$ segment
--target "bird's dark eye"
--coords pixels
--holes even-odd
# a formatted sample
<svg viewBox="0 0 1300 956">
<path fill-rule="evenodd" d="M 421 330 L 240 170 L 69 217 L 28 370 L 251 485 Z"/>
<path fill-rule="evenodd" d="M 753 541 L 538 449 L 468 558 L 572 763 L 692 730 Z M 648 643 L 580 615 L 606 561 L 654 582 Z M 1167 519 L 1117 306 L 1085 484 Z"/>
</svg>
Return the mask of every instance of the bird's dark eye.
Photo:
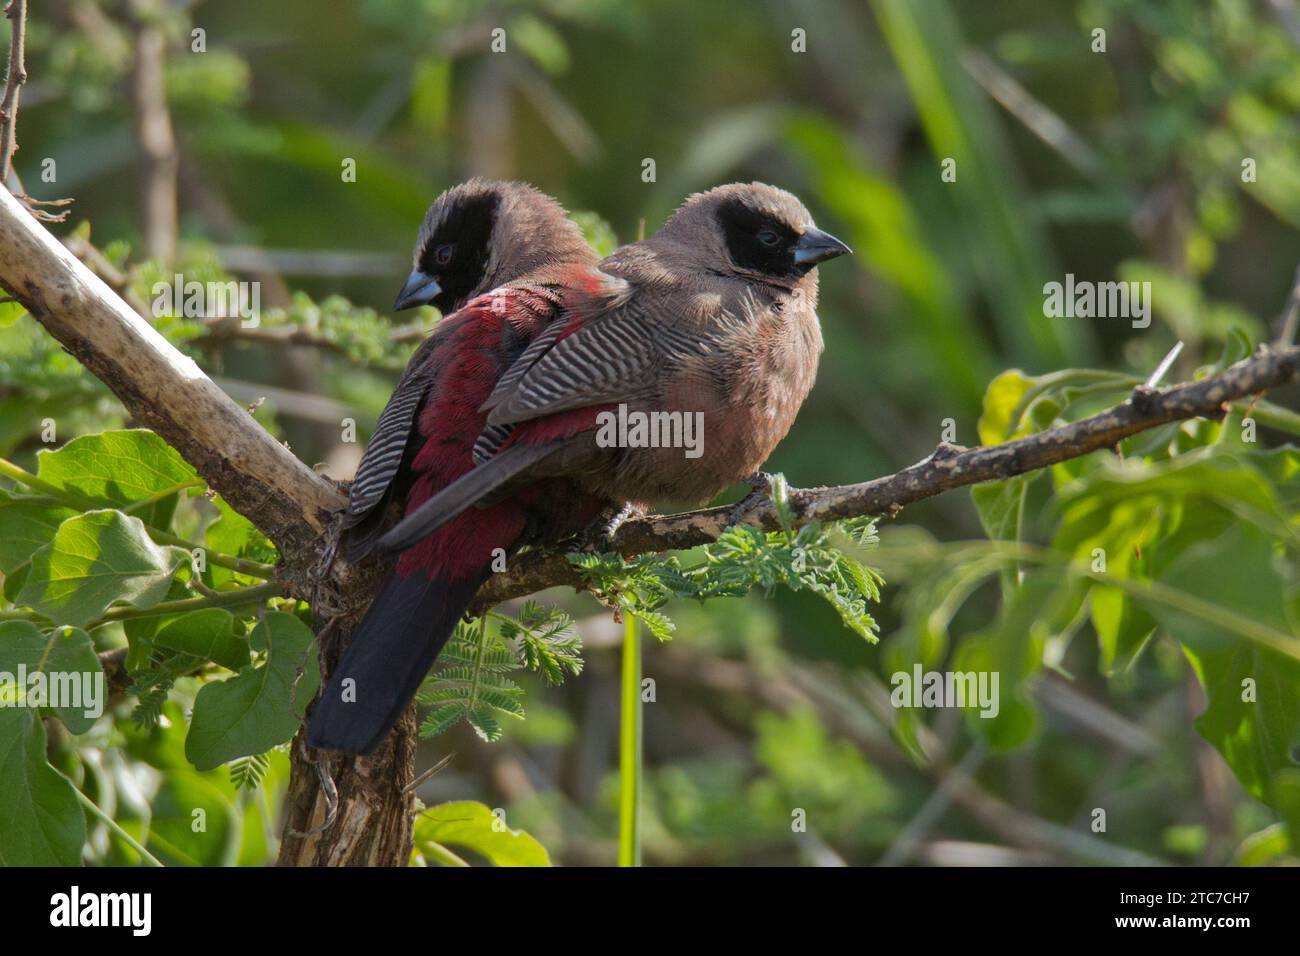
<svg viewBox="0 0 1300 956">
<path fill-rule="evenodd" d="M 779 243 L 780 239 L 779 235 L 771 228 L 763 228 L 757 234 L 757 239 L 765 246 L 770 247 L 774 247 Z"/>
<path fill-rule="evenodd" d="M 434 252 L 434 260 L 437 265 L 441 266 L 445 266 L 451 261 L 454 250 L 454 244 L 448 243 L 437 247 Z"/>
</svg>

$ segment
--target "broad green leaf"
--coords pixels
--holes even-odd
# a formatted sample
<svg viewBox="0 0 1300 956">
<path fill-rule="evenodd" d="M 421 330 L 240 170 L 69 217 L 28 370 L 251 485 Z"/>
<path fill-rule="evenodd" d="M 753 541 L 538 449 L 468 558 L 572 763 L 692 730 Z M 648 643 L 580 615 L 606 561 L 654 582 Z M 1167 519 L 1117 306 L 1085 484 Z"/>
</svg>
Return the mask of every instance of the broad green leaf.
<svg viewBox="0 0 1300 956">
<path fill-rule="evenodd" d="M 992 540 L 1019 542 L 1021 535 L 1022 516 L 1026 491 L 1030 482 L 1036 477 L 1038 473 L 1031 475 L 1021 475 L 1005 480 L 973 486 L 971 492 L 981 523 L 987 536 Z"/>
<path fill-rule="evenodd" d="M 1284 530 L 1287 515 L 1265 467 L 1286 467 L 1284 458 L 1213 448 L 1154 463 L 1131 460 L 1122 464 L 1112 459 L 1058 491 L 1062 519 L 1053 545 L 1112 577 L 1143 579 L 1158 576 L 1193 543 L 1218 536 L 1233 525 L 1245 522 L 1274 534 Z M 1089 606 L 1102 651 L 1102 670 L 1108 673 L 1126 668 L 1151 634 L 1155 621 L 1148 609 L 1119 587 L 1094 585 Z"/>
<path fill-rule="evenodd" d="M 1089 606 L 1090 619 L 1097 634 L 1101 654 L 1100 669 L 1102 673 L 1109 674 L 1126 669 L 1138 655 L 1154 631 L 1155 622 L 1146 610 L 1132 601 L 1122 589 L 1097 583 L 1090 589 Z"/>
<path fill-rule="evenodd" d="M 1018 369 L 1008 370 L 993 380 L 986 391 L 978 427 L 982 444 L 991 445 L 1045 429 L 1051 426 L 1064 409 L 1076 401 L 1092 395 L 1114 401 L 1114 395 L 1132 387 L 1137 381 L 1122 373 L 1082 368 L 1071 368 L 1039 376 L 1027 376 Z"/>
<path fill-rule="evenodd" d="M 268 612 L 249 637 L 252 649 L 267 651 L 267 661 L 255 667 L 247 667 L 234 677 L 205 685 L 198 693 L 185 746 L 186 757 L 200 770 L 209 770 L 236 757 L 262 753 L 290 740 L 298 729 L 301 719 L 320 682 L 312 631 L 295 616 L 279 612 Z"/>
<path fill-rule="evenodd" d="M 484 804 L 473 801 L 455 801 L 430 808 L 417 817 L 414 829 L 414 840 L 417 852 L 440 859 L 444 857 L 434 847 L 445 846 L 464 848 L 483 856 L 496 866 L 551 866 L 546 849 L 526 832 L 509 828 Z"/>
<path fill-rule="evenodd" d="M 1300 661 L 1214 624 L 1196 612 L 1195 604 L 1151 601 L 1147 605 L 1164 630 L 1182 643 L 1206 690 L 1208 705 L 1196 723 L 1198 732 L 1223 755 L 1245 790 L 1283 814 L 1295 835 L 1300 829 Z M 1268 539 L 1251 525 L 1240 524 L 1215 539 L 1194 543 L 1160 578 L 1177 592 L 1210 601 L 1238 619 L 1262 626 L 1289 639 L 1300 653 L 1300 644 L 1285 614 L 1284 597 L 1288 584 Z"/>
<path fill-rule="evenodd" d="M 159 436 L 147 429 L 109 431 L 75 438 L 57 450 L 38 452 L 38 477 L 61 489 L 65 489 L 98 503 L 121 507 L 165 495 L 167 491 L 199 486 L 200 480 L 192 467 Z M 161 501 L 140 510 L 139 515 L 162 528 L 169 522 L 171 511 L 154 515 Z"/>
<path fill-rule="evenodd" d="M 151 640 L 154 645 L 189 654 L 212 661 L 234 671 L 238 671 L 250 664 L 248 643 L 234 634 L 234 617 L 226 610 L 219 608 L 204 608 L 168 621 L 157 629 Z"/>
<path fill-rule="evenodd" d="M 216 496 L 211 502 L 219 510 L 219 517 L 208 526 L 204 540 L 206 547 L 216 552 L 272 564 L 277 560 L 274 546 L 247 518 L 232 509 L 222 496 Z M 219 586 L 235 579 L 234 571 L 209 563 L 208 570 L 213 584 Z"/>
<path fill-rule="evenodd" d="M 44 633 L 29 621 L 0 621 L 0 673 L 11 674 L 16 682 L 20 664 L 26 669 L 26 685 L 19 688 L 29 706 L 49 706 L 48 701 L 57 702 L 52 708 L 73 734 L 86 733 L 102 712 L 107 694 L 101 666 L 89 635 L 80 629 L 69 627 L 55 627 Z"/>
<path fill-rule="evenodd" d="M 981 444 L 988 446 L 997 444 L 1016 436 L 1018 420 L 1012 421 L 1013 414 L 1028 391 L 1036 384 L 1035 380 L 1016 368 L 1002 373 L 992 380 L 985 393 L 982 412 L 977 426 Z"/>
<path fill-rule="evenodd" d="M 188 561 L 188 553 L 177 547 L 159 546 L 150 539 L 141 520 L 116 511 L 91 511 L 64 521 L 51 542 L 32 555 L 30 572 L 15 602 L 30 607 L 57 623 L 83 626 L 99 617 L 110 605 L 122 601 L 144 609 L 165 599 L 174 574 Z"/>
<path fill-rule="evenodd" d="M 1248 453 L 1242 457 L 1256 468 L 1272 482 L 1274 491 L 1282 503 L 1285 512 L 1293 526 L 1300 522 L 1300 449 L 1291 446 Z"/>
<path fill-rule="evenodd" d="M 44 727 L 36 711 L 29 708 L 0 708 L 0 822 L 0 866 L 78 866 L 86 836 L 85 819 L 72 785 L 46 761 L 46 737 Z"/>
<path fill-rule="evenodd" d="M 71 508 L 20 501 L 0 501 L 0 573 L 9 574 L 29 559 L 33 553 L 52 539 L 60 523 L 77 513 Z"/>
</svg>

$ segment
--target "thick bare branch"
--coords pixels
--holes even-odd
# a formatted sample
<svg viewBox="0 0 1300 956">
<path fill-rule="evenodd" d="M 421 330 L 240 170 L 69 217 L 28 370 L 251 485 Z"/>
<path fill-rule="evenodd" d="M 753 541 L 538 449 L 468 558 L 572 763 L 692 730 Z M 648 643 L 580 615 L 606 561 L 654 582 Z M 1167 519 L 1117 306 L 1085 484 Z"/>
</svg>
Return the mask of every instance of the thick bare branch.
<svg viewBox="0 0 1300 956">
<path fill-rule="evenodd" d="M 1261 348 L 1255 356 L 1215 376 L 1161 390 L 1139 387 L 1126 402 L 1091 417 L 998 445 L 969 449 L 942 443 L 932 456 L 894 474 L 852 485 L 792 490 L 789 498 L 797 524 L 867 515 L 891 515 L 903 507 L 954 488 L 1011 477 L 1116 445 L 1123 439 L 1169 422 L 1197 417 L 1222 417 L 1229 403 L 1288 383 L 1300 376 L 1300 348 Z M 655 515 L 626 521 L 611 541 L 615 550 L 626 555 L 693 547 L 716 540 L 726 527 L 730 508 L 719 507 L 666 516 Z M 537 552 L 518 557 L 511 568 L 488 581 L 476 599 L 474 611 L 554 585 L 581 586 L 581 579 L 562 553 Z M 748 521 L 769 531 L 780 528 L 774 508 L 769 504 L 749 515 Z"/>
<path fill-rule="evenodd" d="M 314 553 L 331 514 L 344 504 L 336 489 L 291 454 L 201 372 L 192 360 L 180 353 L 31 216 L 11 194 L 0 189 L 0 281 L 69 352 L 113 390 L 134 419 L 158 432 L 236 509 L 276 542 L 287 562 L 301 562 Z"/>
</svg>

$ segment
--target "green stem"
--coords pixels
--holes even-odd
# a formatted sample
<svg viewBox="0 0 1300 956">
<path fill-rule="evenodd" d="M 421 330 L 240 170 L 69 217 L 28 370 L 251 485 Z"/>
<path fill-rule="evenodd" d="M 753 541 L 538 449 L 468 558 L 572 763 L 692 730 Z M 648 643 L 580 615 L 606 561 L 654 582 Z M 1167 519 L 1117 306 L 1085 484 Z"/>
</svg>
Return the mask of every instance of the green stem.
<svg viewBox="0 0 1300 956">
<path fill-rule="evenodd" d="M 123 506 L 121 510 L 125 513 L 129 514 L 148 505 L 155 503 L 169 496 L 191 488 L 204 487 L 205 483 L 200 479 L 189 480 L 158 491 L 144 498 Z"/>
<path fill-rule="evenodd" d="M 181 547 L 192 552 L 197 549 L 203 550 L 208 563 L 229 569 L 249 576 L 270 579 L 275 573 L 274 566 L 210 550 L 206 546 L 197 544 L 166 531 L 159 530 L 146 525 L 146 530 L 156 543 Z"/>
<path fill-rule="evenodd" d="M 638 867 L 641 862 L 639 827 L 640 780 L 642 749 L 640 688 L 641 682 L 641 656 L 637 617 L 625 610 L 621 692 L 619 843 L 619 866 Z"/>
<path fill-rule="evenodd" d="M 473 708 L 477 703 L 477 695 L 482 664 L 486 646 L 487 615 L 480 617 L 477 644 L 473 669 L 473 676 L 469 693 L 469 707 Z"/>
<path fill-rule="evenodd" d="M 0 458 L 0 474 L 33 489 L 66 501 L 72 497 L 67 491 L 47 482 L 6 459 Z M 85 502 L 78 497 L 76 501 L 79 507 Z"/>
<path fill-rule="evenodd" d="M 1249 416 L 1265 426 L 1294 435 L 1300 435 L 1300 414 L 1265 400 L 1260 399 L 1255 401 L 1240 401 L 1233 404 L 1233 409 L 1244 414 L 1249 410 Z"/>
<path fill-rule="evenodd" d="M 74 781 L 69 777 L 56 769 L 56 772 L 66 780 L 72 788 L 78 800 L 84 808 L 106 825 L 110 830 L 137 853 L 147 865 L 160 868 L 164 865 L 133 837 L 78 788 Z"/>
<path fill-rule="evenodd" d="M 467 867 L 471 865 L 457 854 L 441 844 L 432 841 L 420 844 L 419 848 L 423 855 L 445 866 L 454 867 Z"/>
<path fill-rule="evenodd" d="M 227 607 L 260 602 L 282 595 L 281 587 L 276 581 L 229 591 L 217 591 L 209 595 L 162 602 L 147 608 L 120 606 L 108 610 L 99 618 L 84 625 L 84 629 L 89 631 L 113 621 L 177 614 L 200 609 L 215 607 Z M 45 621 L 44 616 L 27 609 L 0 610 L 0 621 L 13 620 Z"/>
<path fill-rule="evenodd" d="M 120 607 L 107 610 L 99 620 L 87 626 L 87 630 L 112 621 L 184 613 L 191 610 L 214 607 L 225 607 L 260 602 L 270 598 L 281 596 L 282 592 L 279 583 L 268 583 L 230 591 L 222 591 L 211 597 L 206 596 L 162 602 L 149 608 Z"/>
</svg>

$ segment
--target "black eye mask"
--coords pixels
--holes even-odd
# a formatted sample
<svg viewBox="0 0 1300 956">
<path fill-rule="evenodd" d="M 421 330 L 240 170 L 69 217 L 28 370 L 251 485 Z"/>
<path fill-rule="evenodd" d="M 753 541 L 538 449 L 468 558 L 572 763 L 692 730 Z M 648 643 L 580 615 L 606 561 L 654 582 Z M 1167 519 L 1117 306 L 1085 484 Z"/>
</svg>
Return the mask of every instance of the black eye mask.
<svg viewBox="0 0 1300 956">
<path fill-rule="evenodd" d="M 801 275 L 808 270 L 797 265 L 794 259 L 794 247 L 799 238 L 798 234 L 786 224 L 769 216 L 754 210 L 739 200 L 730 200 L 720 205 L 717 215 L 722 226 L 729 255 L 738 267 L 777 278 L 789 278 Z M 764 243 L 758 235 L 766 230 L 775 234 L 778 241 L 770 244 Z"/>
<path fill-rule="evenodd" d="M 500 200 L 497 195 L 478 195 L 459 201 L 451 208 L 438 228 L 425 245 L 419 265 L 421 271 L 437 280 L 442 290 L 432 303 L 445 313 L 460 305 L 482 283 L 489 257 L 489 245 Z M 437 249 L 444 244 L 453 244 L 451 260 L 445 266 L 437 263 Z"/>
</svg>

